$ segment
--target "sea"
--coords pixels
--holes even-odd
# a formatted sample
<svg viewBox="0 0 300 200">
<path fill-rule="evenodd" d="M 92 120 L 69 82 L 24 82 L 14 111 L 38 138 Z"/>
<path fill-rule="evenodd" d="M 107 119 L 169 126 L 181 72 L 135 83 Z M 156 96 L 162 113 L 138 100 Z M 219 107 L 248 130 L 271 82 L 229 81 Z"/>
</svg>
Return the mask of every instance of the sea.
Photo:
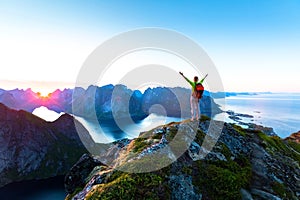
<svg viewBox="0 0 300 200">
<path fill-rule="evenodd" d="M 290 93 L 260 93 L 262 94 L 250 95 L 241 95 L 226 97 L 225 104 L 221 104 L 222 100 L 215 98 L 215 102 L 220 104 L 221 109 L 225 111 L 234 111 L 235 113 L 252 115 L 254 118 L 241 117 L 241 121 L 247 123 L 253 123 L 268 127 L 272 127 L 277 135 L 284 138 L 295 132 L 300 131 L 300 94 Z M 83 124 L 96 142 L 101 142 L 106 143 L 127 137 L 128 138 L 133 138 L 138 136 L 140 132 L 149 130 L 159 125 L 165 124 L 174 121 L 180 121 L 183 119 L 179 118 L 165 117 L 152 114 L 146 118 L 136 123 L 125 126 L 121 129 L 117 127 L 115 123 L 111 122 L 102 123 L 100 127 L 98 122 L 89 121 L 77 116 L 74 117 Z M 13 183 L 1 188 L 0 189 L 0 199 L 18 199 L 33 200 L 37 199 L 50 200 L 55 200 L 64 199 L 66 195 L 63 184 L 63 177 L 54 177 L 56 178 L 36 181 L 24 181 L 17 183 Z M 56 113 L 44 107 L 40 107 L 33 111 L 34 114 L 48 121 L 55 121 L 62 113 Z M 230 119 L 228 114 L 225 112 L 215 116 L 214 119 L 218 120 L 222 119 L 226 122 L 231 123 L 239 123 Z"/>
<path fill-rule="evenodd" d="M 226 97 L 225 104 L 221 105 L 221 109 L 225 111 L 233 111 L 236 113 L 252 115 L 254 118 L 241 117 L 241 121 L 247 123 L 253 123 L 267 127 L 272 127 L 274 131 L 279 137 L 284 138 L 300 130 L 300 93 L 260 93 L 253 95 L 241 95 Z M 230 119 L 228 113 L 224 113 L 219 115 L 215 116 L 216 119 L 221 118 L 220 115 L 224 115 L 225 122 L 234 123 L 238 123 Z M 222 101 L 220 99 L 216 99 L 215 102 L 221 104 Z"/>
</svg>

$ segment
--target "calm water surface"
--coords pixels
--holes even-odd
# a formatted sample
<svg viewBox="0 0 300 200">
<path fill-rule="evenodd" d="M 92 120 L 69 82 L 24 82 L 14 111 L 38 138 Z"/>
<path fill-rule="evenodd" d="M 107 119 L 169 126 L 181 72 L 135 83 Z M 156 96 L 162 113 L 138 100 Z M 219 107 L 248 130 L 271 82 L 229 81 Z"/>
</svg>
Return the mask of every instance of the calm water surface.
<svg viewBox="0 0 300 200">
<path fill-rule="evenodd" d="M 226 105 L 222 105 L 222 110 L 232 110 L 238 113 L 249 114 L 254 116 L 254 119 L 246 118 L 242 118 L 244 122 L 251 122 L 265 126 L 273 127 L 275 132 L 281 137 L 283 138 L 288 136 L 292 133 L 296 132 L 300 130 L 300 94 L 285 94 L 282 93 L 278 94 L 270 94 L 250 95 L 230 97 L 226 98 Z M 225 121 L 230 122 L 235 122 L 229 119 L 227 114 L 225 114 Z M 215 101 L 218 103 L 218 100 Z"/>
</svg>

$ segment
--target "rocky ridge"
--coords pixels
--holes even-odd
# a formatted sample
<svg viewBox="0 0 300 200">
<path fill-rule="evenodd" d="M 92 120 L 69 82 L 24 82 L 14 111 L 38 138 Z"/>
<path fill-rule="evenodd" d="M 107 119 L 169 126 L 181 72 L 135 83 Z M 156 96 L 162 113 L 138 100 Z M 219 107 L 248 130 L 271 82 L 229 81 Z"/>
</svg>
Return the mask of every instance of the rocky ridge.
<svg viewBox="0 0 300 200">
<path fill-rule="evenodd" d="M 186 121 L 179 123 L 171 123 L 141 134 L 139 138 L 131 140 L 123 140 L 112 143 L 107 153 L 95 156 L 85 154 L 66 176 L 65 187 L 69 194 L 65 199 L 193 199 L 197 200 L 224 199 L 300 199 L 300 144 L 291 139 L 282 140 L 277 136 L 269 136 L 253 127 L 248 129 L 244 129 L 237 125 L 225 123 L 221 135 L 213 149 L 207 156 L 201 158 L 201 154 L 205 149 L 203 142 L 206 137 L 213 137 L 208 131 L 210 123 L 216 123 L 203 115 L 199 122 Z M 167 154 L 167 158 L 172 159 L 172 155 L 176 154 L 176 148 L 168 148 L 164 151 L 158 151 L 169 145 L 182 128 L 187 131 L 182 136 L 190 145 L 186 152 L 181 155 L 171 164 L 158 170 L 148 173 L 129 173 L 121 170 L 139 166 L 139 163 L 148 163 L 142 166 L 159 164 L 165 160 L 161 159 L 152 159 L 146 156 L 158 153 L 162 158 Z M 194 134 L 190 128 L 198 122 L 195 137 L 191 141 L 189 137 Z M 110 159 L 113 165 L 103 164 Z"/>
</svg>

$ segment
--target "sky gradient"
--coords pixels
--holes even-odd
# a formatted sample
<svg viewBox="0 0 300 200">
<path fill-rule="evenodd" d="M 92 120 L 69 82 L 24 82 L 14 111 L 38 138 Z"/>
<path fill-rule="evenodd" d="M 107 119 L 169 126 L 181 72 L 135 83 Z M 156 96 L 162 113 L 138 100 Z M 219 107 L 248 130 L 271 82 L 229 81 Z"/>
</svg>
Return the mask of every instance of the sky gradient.
<svg viewBox="0 0 300 200">
<path fill-rule="evenodd" d="M 177 31 L 191 38 L 204 48 L 215 64 L 221 76 L 225 91 L 260 91 L 283 92 L 300 92 L 300 83 L 298 79 L 300 72 L 300 0 L 231 0 L 219 1 L 215 0 L 185 1 L 56 1 L 0 1 L 0 51 L 1 55 L 0 64 L 1 68 L 0 81 L 0 88 L 12 89 L 14 80 L 17 87 L 31 87 L 37 91 L 50 91 L 57 87 L 71 87 L 75 81 L 80 68 L 87 57 L 96 47 L 109 38 L 122 32 L 138 28 L 149 27 L 159 27 Z M 191 72 L 186 72 L 187 75 L 192 76 Z"/>
</svg>

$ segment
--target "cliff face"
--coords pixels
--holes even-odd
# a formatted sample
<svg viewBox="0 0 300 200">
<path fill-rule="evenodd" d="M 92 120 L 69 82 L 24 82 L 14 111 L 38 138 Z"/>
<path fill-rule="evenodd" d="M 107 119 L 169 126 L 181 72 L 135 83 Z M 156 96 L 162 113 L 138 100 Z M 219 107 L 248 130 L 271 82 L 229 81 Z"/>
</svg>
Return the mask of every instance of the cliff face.
<svg viewBox="0 0 300 200">
<path fill-rule="evenodd" d="M 65 114 L 55 121 L 51 123 L 45 121 L 25 111 L 17 111 L 8 108 L 2 104 L 0 104 L 0 178 L 0 187 L 11 182 L 30 179 L 40 179 L 65 174 L 67 171 L 86 150 L 82 144 L 75 128 L 73 118 L 69 115 Z"/>
<path fill-rule="evenodd" d="M 251 129 L 244 129 L 236 125 L 226 123 L 223 128 L 222 134 L 211 152 L 205 157 L 200 156 L 205 150 L 203 142 L 206 137 L 213 137 L 208 131 L 210 123 L 215 122 L 203 116 L 199 122 L 184 121 L 180 123 L 172 123 L 141 134 L 139 138 L 131 140 L 123 140 L 113 143 L 106 153 L 99 156 L 84 155 L 72 168 L 66 176 L 65 183 L 66 189 L 69 193 L 66 199 L 181 199 L 208 199 L 293 199 L 300 199 L 300 145 L 293 140 L 283 140 L 276 136 L 268 136 L 259 130 Z M 173 147 L 167 147 L 178 134 L 179 129 L 186 131 L 180 137 L 185 141 L 190 141 L 191 136 L 196 132 L 186 152 L 170 165 L 156 171 L 148 173 L 126 173 L 115 169 L 131 169 L 146 161 L 146 165 L 139 165 L 145 167 L 163 163 L 163 157 L 172 158 L 178 149 Z M 108 166 L 101 162 L 111 159 L 114 167 Z M 157 153 L 161 159 L 154 159 L 150 156 Z M 196 131 L 191 129 L 196 124 Z"/>
</svg>

